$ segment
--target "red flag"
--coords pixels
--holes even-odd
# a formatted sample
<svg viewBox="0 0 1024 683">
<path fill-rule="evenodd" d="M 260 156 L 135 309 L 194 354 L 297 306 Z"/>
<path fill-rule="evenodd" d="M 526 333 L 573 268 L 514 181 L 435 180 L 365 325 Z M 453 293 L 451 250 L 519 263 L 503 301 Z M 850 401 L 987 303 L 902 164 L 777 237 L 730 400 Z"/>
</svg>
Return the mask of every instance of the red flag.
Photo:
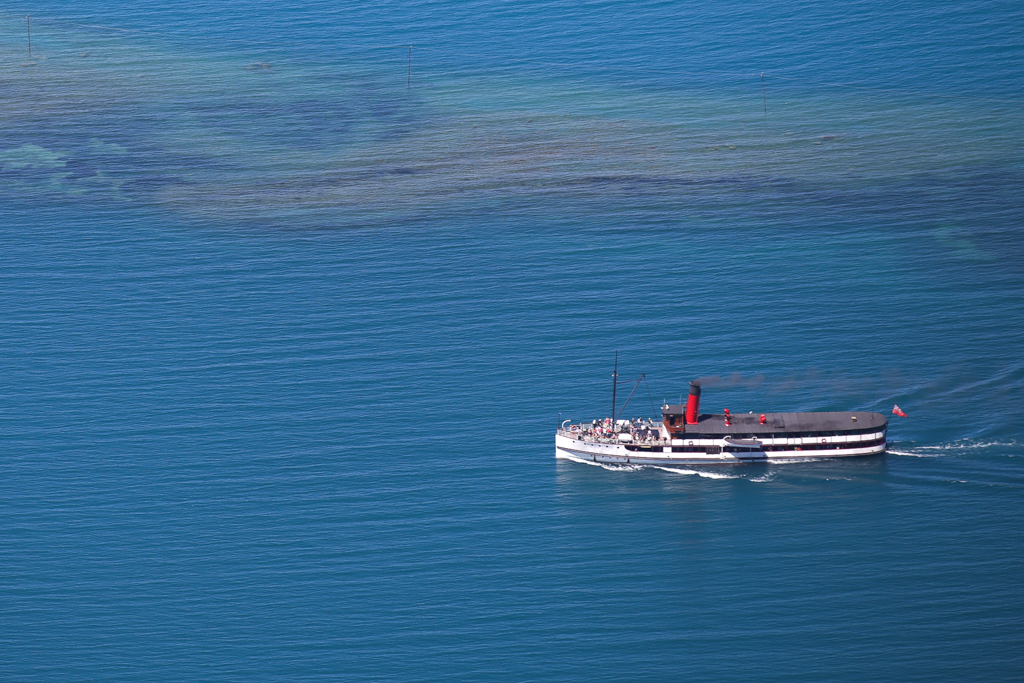
<svg viewBox="0 0 1024 683">
<path fill-rule="evenodd" d="M 893 413 L 894 414 L 903 417 L 908 417 L 906 413 L 899 408 L 898 405 L 894 404 Z"/>
</svg>

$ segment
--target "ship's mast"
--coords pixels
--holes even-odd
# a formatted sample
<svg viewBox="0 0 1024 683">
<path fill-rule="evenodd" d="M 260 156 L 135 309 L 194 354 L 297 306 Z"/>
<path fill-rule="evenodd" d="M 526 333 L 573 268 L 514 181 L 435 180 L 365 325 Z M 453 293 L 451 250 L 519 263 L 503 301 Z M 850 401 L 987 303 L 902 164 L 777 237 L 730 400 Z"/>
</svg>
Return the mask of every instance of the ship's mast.
<svg viewBox="0 0 1024 683">
<path fill-rule="evenodd" d="M 613 373 L 612 377 L 613 381 L 613 395 L 612 397 L 613 405 L 611 414 L 613 423 L 612 426 L 613 431 L 615 427 L 615 416 L 616 400 L 617 378 L 618 378 L 617 371 L 617 350 L 615 353 L 615 364 Z"/>
</svg>

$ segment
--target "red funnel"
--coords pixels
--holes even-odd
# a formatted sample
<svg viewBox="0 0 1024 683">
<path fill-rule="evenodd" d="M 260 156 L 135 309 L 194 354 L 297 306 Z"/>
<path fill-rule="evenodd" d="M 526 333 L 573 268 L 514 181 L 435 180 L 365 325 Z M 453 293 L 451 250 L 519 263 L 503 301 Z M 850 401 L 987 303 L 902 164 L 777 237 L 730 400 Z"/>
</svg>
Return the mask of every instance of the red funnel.
<svg viewBox="0 0 1024 683">
<path fill-rule="evenodd" d="M 698 423 L 700 396 L 701 392 L 700 383 L 696 381 L 691 381 L 690 385 L 685 417 L 687 424 L 693 425 Z"/>
</svg>

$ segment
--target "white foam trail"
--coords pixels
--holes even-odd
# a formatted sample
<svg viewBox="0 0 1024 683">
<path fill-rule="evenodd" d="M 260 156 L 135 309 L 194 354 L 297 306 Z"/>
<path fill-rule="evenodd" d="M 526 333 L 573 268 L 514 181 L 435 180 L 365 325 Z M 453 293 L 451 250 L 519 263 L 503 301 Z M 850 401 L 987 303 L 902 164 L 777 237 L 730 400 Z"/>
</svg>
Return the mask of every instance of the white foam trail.
<svg viewBox="0 0 1024 683">
<path fill-rule="evenodd" d="M 999 442 L 995 441 L 974 443 L 973 444 L 966 440 L 944 444 L 933 446 L 919 446 L 915 448 L 923 450 L 951 450 L 972 449 L 992 447 L 1010 447 L 1019 445 L 1016 441 L 1004 442 Z"/>
<path fill-rule="evenodd" d="M 1016 441 L 1001 442 L 997 441 L 987 441 L 973 442 L 969 440 L 964 440 L 929 446 L 912 446 L 910 450 L 894 449 L 887 449 L 887 452 L 895 455 L 930 458 L 944 457 L 953 453 L 944 453 L 936 451 L 947 451 L 960 452 L 978 450 L 988 448 L 999 448 L 1016 447 L 1020 444 Z"/>
<path fill-rule="evenodd" d="M 610 463 L 605 463 L 595 462 L 571 456 L 567 457 L 563 456 L 559 459 L 567 459 L 571 461 L 598 467 L 611 471 L 621 471 L 630 472 L 642 470 L 646 466 L 635 464 L 628 464 L 618 465 Z"/>
<path fill-rule="evenodd" d="M 720 473 L 681 469 L 653 465 L 631 464 L 616 465 L 618 464 L 594 462 L 570 456 L 561 458 L 588 465 L 596 466 L 609 471 L 622 472 L 634 472 L 646 469 L 656 469 L 679 475 L 697 476 L 714 479 L 730 479 L 743 478 L 736 475 L 731 475 Z"/>
<path fill-rule="evenodd" d="M 895 455 L 915 457 L 926 458 L 935 458 L 944 457 L 944 454 L 932 454 L 918 453 L 907 451 L 888 449 L 887 453 Z"/>
<path fill-rule="evenodd" d="M 636 465 L 630 464 L 622 465 L 618 465 L 607 463 L 595 463 L 603 468 L 610 471 L 633 472 L 644 469 L 644 465 Z"/>
<path fill-rule="evenodd" d="M 731 475 L 720 473 L 681 469 L 659 466 L 652 465 L 651 468 L 657 469 L 675 474 L 686 475 L 696 475 L 702 477 L 714 479 L 737 479 L 742 477 L 735 475 Z"/>
</svg>

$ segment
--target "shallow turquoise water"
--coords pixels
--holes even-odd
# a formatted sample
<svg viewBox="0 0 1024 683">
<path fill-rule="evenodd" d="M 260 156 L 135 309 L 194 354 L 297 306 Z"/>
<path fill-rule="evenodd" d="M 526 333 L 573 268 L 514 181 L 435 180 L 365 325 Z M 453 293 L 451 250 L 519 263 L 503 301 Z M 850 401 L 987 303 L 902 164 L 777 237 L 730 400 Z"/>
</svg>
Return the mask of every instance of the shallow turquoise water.
<svg viewBox="0 0 1024 683">
<path fill-rule="evenodd" d="M 9 680 L 1009 680 L 1020 676 L 1021 550 L 1023 319 L 1019 9 L 1009 3 L 852 5 L 839 14 L 801 3 L 752 6 L 649 3 L 358 6 L 112 6 L 76 1 L 59 16 L 33 6 L 33 58 L 28 59 L 21 13 L 0 15 L 2 262 L 0 420 L 5 470 L 0 487 L 0 672 Z M 624 376 L 649 376 L 628 409 L 644 416 L 703 376 L 707 410 L 888 410 L 897 402 L 911 417 L 893 420 L 887 456 L 841 462 L 673 471 L 555 463 L 552 435 L 560 416 L 587 419 L 605 414 L 614 351 Z"/>
</svg>

